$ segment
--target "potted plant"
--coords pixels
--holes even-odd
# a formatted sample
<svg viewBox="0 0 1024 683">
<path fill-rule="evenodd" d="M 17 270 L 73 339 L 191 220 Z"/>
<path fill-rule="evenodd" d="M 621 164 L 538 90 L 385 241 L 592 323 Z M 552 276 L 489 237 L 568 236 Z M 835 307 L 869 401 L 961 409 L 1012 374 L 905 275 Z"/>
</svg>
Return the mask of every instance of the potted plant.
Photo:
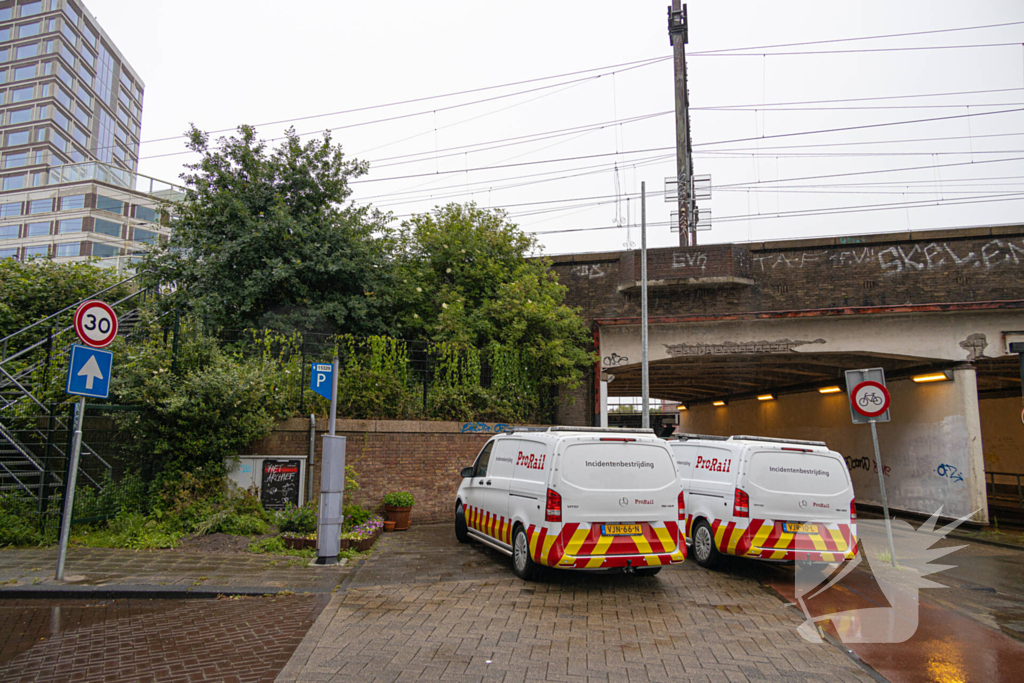
<svg viewBox="0 0 1024 683">
<path fill-rule="evenodd" d="M 400 492 L 392 492 L 385 495 L 383 499 L 383 503 L 387 519 L 395 522 L 394 531 L 408 530 L 410 524 L 410 516 L 411 510 L 414 504 L 414 498 L 412 494 L 408 492 L 402 491 Z"/>
</svg>

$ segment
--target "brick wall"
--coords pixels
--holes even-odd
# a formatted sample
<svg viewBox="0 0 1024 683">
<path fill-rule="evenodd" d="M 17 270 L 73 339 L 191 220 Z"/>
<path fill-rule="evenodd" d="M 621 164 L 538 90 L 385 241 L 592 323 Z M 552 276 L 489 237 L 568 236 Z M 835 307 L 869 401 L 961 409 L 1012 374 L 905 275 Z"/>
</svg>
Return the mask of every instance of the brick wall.
<svg viewBox="0 0 1024 683">
<path fill-rule="evenodd" d="M 462 423 L 418 421 L 367 421 L 338 419 L 335 434 L 346 437 L 346 464 L 354 467 L 359 475 L 360 490 L 346 499 L 369 508 L 376 508 L 386 492 L 405 490 L 412 492 L 416 499 L 412 515 L 413 521 L 423 523 L 451 521 L 454 508 L 454 496 L 461 480 L 459 473 L 462 468 L 471 465 L 490 434 L 482 433 L 461 433 Z M 273 456 L 307 455 L 309 450 L 309 419 L 296 418 L 282 421 L 269 437 L 250 446 L 245 454 Z M 327 419 L 321 419 L 317 422 L 315 463 L 313 469 L 314 492 L 318 492 L 322 443 L 322 435 L 327 433 Z"/>
<path fill-rule="evenodd" d="M 648 294 L 651 316 L 713 315 L 786 310 L 1021 299 L 1024 292 L 1024 226 L 995 227 L 742 244 L 649 249 L 649 280 L 681 280 L 680 286 L 652 287 Z M 638 291 L 619 292 L 618 284 L 639 279 L 638 255 L 634 252 L 552 256 L 552 266 L 567 289 L 566 304 L 579 308 L 586 320 L 639 316 L 640 296 Z M 753 279 L 750 286 L 702 286 L 698 280 L 726 275 Z M 699 282 L 683 284 L 691 278 Z"/>
</svg>

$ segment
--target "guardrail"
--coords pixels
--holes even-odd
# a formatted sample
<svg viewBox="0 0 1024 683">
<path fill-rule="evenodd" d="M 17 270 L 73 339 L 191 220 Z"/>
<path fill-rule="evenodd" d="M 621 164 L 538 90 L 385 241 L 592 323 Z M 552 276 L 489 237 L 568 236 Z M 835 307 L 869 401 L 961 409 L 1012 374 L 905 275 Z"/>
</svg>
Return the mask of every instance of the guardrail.
<svg viewBox="0 0 1024 683">
<path fill-rule="evenodd" d="M 986 471 L 986 486 L 988 499 L 1015 502 L 1019 507 L 1024 508 L 1024 486 L 1022 486 L 1023 473 L 990 472 Z M 1002 481 L 995 481 L 998 476 Z"/>
</svg>

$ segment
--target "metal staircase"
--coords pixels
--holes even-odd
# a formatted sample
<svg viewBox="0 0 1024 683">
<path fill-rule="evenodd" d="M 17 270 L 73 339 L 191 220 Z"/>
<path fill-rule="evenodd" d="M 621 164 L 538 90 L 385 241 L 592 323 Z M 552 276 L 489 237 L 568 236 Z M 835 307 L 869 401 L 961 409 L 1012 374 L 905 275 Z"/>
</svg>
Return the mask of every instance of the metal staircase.
<svg viewBox="0 0 1024 683">
<path fill-rule="evenodd" d="M 63 382 L 70 346 L 76 342 L 73 321 L 74 312 L 83 301 L 97 299 L 117 288 L 135 281 L 142 274 L 136 274 L 70 305 L 5 337 L 0 340 L 0 495 L 14 495 L 41 504 L 63 485 L 70 430 L 73 424 L 72 399 L 63 392 Z M 155 293 L 152 289 L 140 289 L 110 304 L 119 315 L 119 336 L 130 336 L 140 319 L 139 305 Z M 87 444 L 83 443 L 79 476 L 98 490 L 104 481 L 104 473 L 111 473 L 111 465 Z"/>
</svg>

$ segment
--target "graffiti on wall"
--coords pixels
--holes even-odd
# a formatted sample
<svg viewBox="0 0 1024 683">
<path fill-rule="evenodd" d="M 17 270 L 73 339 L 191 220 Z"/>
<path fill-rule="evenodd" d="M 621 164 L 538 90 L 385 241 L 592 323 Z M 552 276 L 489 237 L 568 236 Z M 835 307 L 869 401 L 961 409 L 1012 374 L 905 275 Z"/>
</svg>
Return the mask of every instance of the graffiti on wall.
<svg viewBox="0 0 1024 683">
<path fill-rule="evenodd" d="M 799 340 L 781 339 L 771 341 L 767 340 L 740 342 L 728 341 L 719 343 L 671 344 L 665 344 L 666 354 L 673 357 L 744 354 L 767 354 L 790 353 L 800 346 L 811 344 L 825 344 L 827 340 L 821 339 L 811 340 Z"/>
<path fill-rule="evenodd" d="M 877 463 L 866 456 L 859 458 L 854 458 L 844 455 L 847 466 L 851 473 L 858 469 L 876 473 L 878 472 Z M 891 469 L 888 465 L 883 465 L 883 474 L 886 476 L 891 476 Z"/>
<path fill-rule="evenodd" d="M 581 278 L 590 279 L 597 279 L 605 276 L 605 272 L 600 266 L 593 264 L 581 265 L 575 266 L 570 269 L 570 273 L 571 273 Z"/>
<path fill-rule="evenodd" d="M 708 260 L 706 253 L 702 252 L 688 253 L 690 252 L 673 252 L 672 268 L 698 268 L 704 272 Z"/>
<path fill-rule="evenodd" d="M 835 268 L 861 264 L 877 265 L 883 274 L 889 275 L 955 268 L 991 268 L 1003 265 L 1019 266 L 1024 260 L 1024 240 L 1015 241 L 994 239 L 975 250 L 958 245 L 953 246 L 945 242 L 934 242 L 927 244 L 894 245 L 884 249 L 866 247 L 847 250 L 823 250 L 807 252 L 770 254 L 752 257 L 761 272 L 783 269 L 801 269 L 813 264 L 829 264 Z"/>
<path fill-rule="evenodd" d="M 478 422 L 470 422 L 462 424 L 461 433 L 492 433 L 496 434 L 509 432 L 513 426 L 505 423 L 497 423 L 492 427 L 486 423 Z"/>
<path fill-rule="evenodd" d="M 616 367 L 628 364 L 629 362 L 629 357 L 621 356 L 615 353 L 611 353 L 609 356 L 605 356 L 602 360 L 602 364 L 607 367 Z"/>
<path fill-rule="evenodd" d="M 963 477 L 957 467 L 945 463 L 940 465 L 935 469 L 939 477 L 948 478 L 954 482 L 963 482 Z"/>
</svg>

